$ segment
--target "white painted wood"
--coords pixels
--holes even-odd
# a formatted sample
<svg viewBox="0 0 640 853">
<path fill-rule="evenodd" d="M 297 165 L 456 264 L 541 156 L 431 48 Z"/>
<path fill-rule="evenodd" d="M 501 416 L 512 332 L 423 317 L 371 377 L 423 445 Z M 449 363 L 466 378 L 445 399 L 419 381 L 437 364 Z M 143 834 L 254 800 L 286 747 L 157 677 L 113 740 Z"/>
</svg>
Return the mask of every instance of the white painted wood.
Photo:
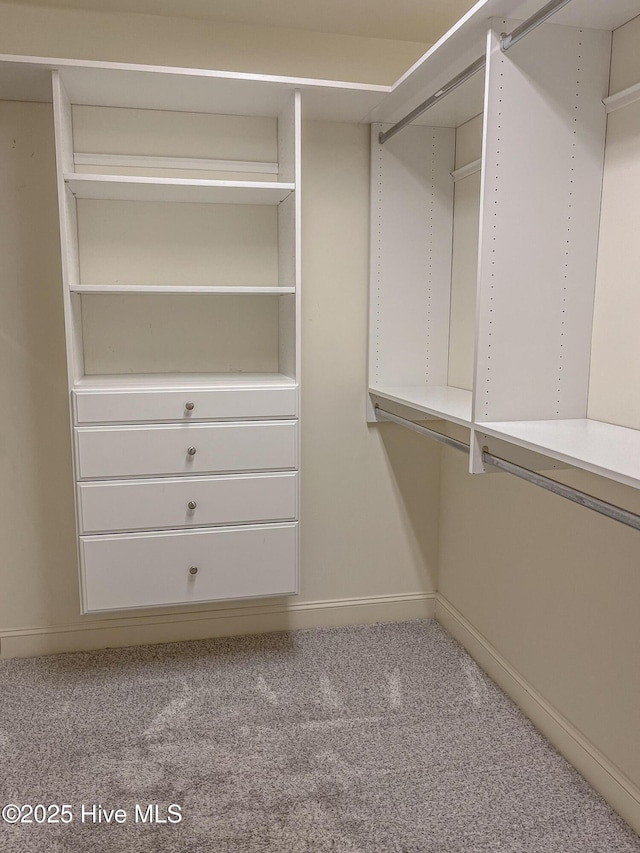
<svg viewBox="0 0 640 853">
<path fill-rule="evenodd" d="M 242 472 L 297 468 L 297 452 L 298 430 L 296 421 L 257 421 L 247 422 L 192 423 L 156 426 L 76 427 L 76 447 L 79 479 L 161 476 L 165 475 Z M 191 456 L 188 452 L 189 447 L 197 452 Z"/>
<path fill-rule="evenodd" d="M 74 152 L 73 159 L 74 166 L 99 166 L 111 168 L 120 167 L 138 169 L 189 170 L 195 171 L 238 172 L 268 174 L 278 174 L 278 163 L 234 160 L 219 160 L 200 158 L 136 155 L 130 154 L 86 153 Z"/>
<path fill-rule="evenodd" d="M 285 183 L 250 181 L 214 181 L 191 179 L 167 178 L 155 178 L 128 176 L 98 175 L 67 173 L 64 177 L 66 184 L 77 198 L 109 200 L 135 201 L 177 202 L 261 205 L 259 204 L 280 204 L 295 188 L 292 183 Z"/>
<path fill-rule="evenodd" d="M 85 585 L 84 612 L 92 612 L 242 598 L 295 594 L 297 590 L 296 550 L 297 523 L 173 532 L 130 534 L 114 536 L 81 537 L 82 562 Z M 189 572 L 190 566 L 198 567 L 197 575 Z"/>
<path fill-rule="evenodd" d="M 479 168 L 468 171 L 466 177 L 460 177 L 455 184 L 454 203 L 451 287 L 451 302 L 449 340 L 448 385 L 471 390 L 473 385 L 475 319 L 478 276 L 479 211 L 480 203 L 480 177 Z"/>
<path fill-rule="evenodd" d="M 370 339 L 370 386 L 446 385 L 450 297 L 453 185 L 450 175 L 454 165 L 454 131 L 446 128 L 409 127 L 382 146 L 378 141 L 378 134 L 385 126 L 374 124 L 372 129 L 371 186 Z"/>
<path fill-rule="evenodd" d="M 610 33 L 551 25 L 541 26 L 506 54 L 500 49 L 499 35 L 512 22 L 496 21 L 490 39 L 485 125 L 481 231 L 480 281 L 475 374 L 474 418 L 477 423 L 488 421 L 585 417 L 586 412 L 589 357 L 606 117 L 601 102 L 608 85 Z"/>
<path fill-rule="evenodd" d="M 296 520 L 298 514 L 297 499 L 297 472 L 208 477 L 187 477 L 166 479 L 83 482 L 78 484 L 78 502 L 81 533 L 87 534 L 158 529 L 198 527 L 256 522 Z M 195 509 L 189 509 L 189 503 L 196 503 Z"/>
<path fill-rule="evenodd" d="M 69 388 L 73 387 L 74 380 L 84 372 L 83 359 L 81 313 L 80 304 L 70 296 L 69 288 L 78 282 L 79 272 L 77 233 L 76 204 L 74 197 L 68 192 L 63 179 L 63 173 L 72 164 L 73 150 L 73 133 L 71 117 L 71 105 L 58 75 L 54 73 L 52 77 L 54 128 L 60 231 L 63 296 L 68 380 Z"/>
<path fill-rule="evenodd" d="M 247 383 L 243 386 L 210 388 L 185 387 L 178 390 L 138 388 L 126 390 L 75 390 L 74 395 L 76 422 L 80 424 L 173 421 L 189 422 L 196 420 L 297 417 L 297 388 L 293 385 L 286 387 L 261 387 L 256 383 Z M 191 409 L 186 409 L 186 403 L 194 404 Z"/>
<path fill-rule="evenodd" d="M 295 379 L 276 372 L 215 374 L 209 373 L 182 373 L 158 374 L 107 374 L 83 376 L 75 383 L 76 393 L 100 391 L 140 391 L 157 390 L 182 392 L 186 389 L 198 390 L 248 388 L 262 389 L 269 388 L 290 388 L 296 385 Z"/>
<path fill-rule="evenodd" d="M 176 285 L 130 285 L 126 284 L 84 285 L 80 284 L 70 287 L 71 292 L 90 294 L 113 294 L 117 293 L 144 294 L 200 294 L 237 295 L 241 294 L 254 295 L 282 295 L 295 293 L 295 288 L 291 287 L 252 286 L 248 287 L 236 286 Z"/>
<path fill-rule="evenodd" d="M 588 419 L 577 418 L 566 420 L 514 421 L 484 423 L 478 427 L 478 433 L 499 438 L 577 467 L 640 489 L 640 431 Z"/>
<path fill-rule="evenodd" d="M 481 166 L 482 162 L 481 158 L 479 158 L 455 170 L 451 174 L 452 178 L 456 183 L 481 171 Z"/>
<path fill-rule="evenodd" d="M 368 390 L 375 400 L 384 408 L 384 401 L 388 400 L 405 406 L 418 412 L 467 427 L 471 425 L 471 392 L 450 386 L 400 386 L 396 387 L 382 386 L 373 386 Z"/>
</svg>

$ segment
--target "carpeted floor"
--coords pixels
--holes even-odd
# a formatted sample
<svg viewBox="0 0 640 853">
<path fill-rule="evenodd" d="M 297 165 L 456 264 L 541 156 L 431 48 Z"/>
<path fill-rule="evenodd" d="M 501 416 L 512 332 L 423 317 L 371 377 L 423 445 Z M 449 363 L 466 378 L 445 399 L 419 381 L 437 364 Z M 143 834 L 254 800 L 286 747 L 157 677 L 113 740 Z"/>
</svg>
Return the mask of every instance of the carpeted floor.
<svg viewBox="0 0 640 853">
<path fill-rule="evenodd" d="M 638 853 L 640 840 L 579 777 L 436 622 L 416 621 L 116 650 L 0 663 L 0 804 L 68 804 L 69 824 L 0 824 L 0 852 L 7 853 L 351 853 Z M 181 823 L 143 823 L 148 804 L 158 804 L 158 817 L 167 819 L 169 804 L 181 806 Z M 127 822 L 118 824 L 93 821 L 119 807 Z"/>
</svg>

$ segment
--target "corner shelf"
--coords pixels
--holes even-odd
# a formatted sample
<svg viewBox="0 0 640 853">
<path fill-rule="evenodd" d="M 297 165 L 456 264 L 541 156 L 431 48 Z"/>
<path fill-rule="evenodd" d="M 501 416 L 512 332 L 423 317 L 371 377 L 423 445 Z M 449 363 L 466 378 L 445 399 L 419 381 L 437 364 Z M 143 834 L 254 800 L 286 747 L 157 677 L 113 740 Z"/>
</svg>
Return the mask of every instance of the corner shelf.
<svg viewBox="0 0 640 853">
<path fill-rule="evenodd" d="M 472 395 L 470 391 L 449 386 L 395 386 L 393 387 L 369 387 L 369 393 L 373 396 L 406 406 L 416 411 L 466 427 L 471 427 Z"/>
<path fill-rule="evenodd" d="M 294 191 L 296 184 L 283 182 L 206 180 L 173 178 L 155 178 L 132 176 L 64 173 L 64 182 L 77 199 L 203 203 L 263 205 L 278 205 Z"/>
<path fill-rule="evenodd" d="M 578 419 L 499 422 L 482 423 L 476 427 L 478 435 L 486 434 L 590 472 L 636 488 L 640 488 L 640 431 L 595 420 Z"/>
</svg>

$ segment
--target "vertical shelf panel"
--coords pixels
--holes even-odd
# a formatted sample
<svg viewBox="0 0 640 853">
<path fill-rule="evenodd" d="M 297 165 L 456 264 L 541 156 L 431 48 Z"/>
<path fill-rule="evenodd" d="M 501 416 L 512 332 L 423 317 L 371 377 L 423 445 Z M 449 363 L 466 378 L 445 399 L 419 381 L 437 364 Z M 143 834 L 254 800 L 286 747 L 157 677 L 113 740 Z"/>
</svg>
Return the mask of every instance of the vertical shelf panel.
<svg viewBox="0 0 640 853">
<path fill-rule="evenodd" d="M 513 28 L 511 22 L 497 21 L 489 36 L 481 223 L 480 281 L 475 374 L 474 417 L 475 422 L 584 417 L 586 412 L 589 360 L 606 116 L 601 100 L 607 93 L 610 49 L 610 32 L 551 25 L 542 26 L 506 53 L 500 49 L 500 32 Z"/>
<path fill-rule="evenodd" d="M 453 185 L 450 175 L 454 165 L 455 131 L 451 128 L 408 127 L 384 145 L 378 143 L 378 133 L 389 125 L 373 124 L 372 129 L 371 195 L 370 386 L 446 385 L 450 297 Z"/>
</svg>

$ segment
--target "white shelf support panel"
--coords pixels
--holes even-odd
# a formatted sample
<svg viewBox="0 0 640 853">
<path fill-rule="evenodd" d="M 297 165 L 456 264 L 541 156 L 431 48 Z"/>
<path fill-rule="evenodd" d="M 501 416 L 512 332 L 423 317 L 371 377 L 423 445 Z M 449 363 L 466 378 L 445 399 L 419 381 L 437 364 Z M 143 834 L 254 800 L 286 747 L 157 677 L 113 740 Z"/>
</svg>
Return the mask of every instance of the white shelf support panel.
<svg viewBox="0 0 640 853">
<path fill-rule="evenodd" d="M 379 144 L 378 136 L 384 125 L 373 124 L 372 129 L 371 190 L 370 326 L 369 386 L 373 388 L 405 386 L 446 386 L 451 272 L 451 250 L 453 223 L 453 184 L 450 175 L 454 165 L 455 130 L 448 128 L 410 127 L 384 145 Z"/>
<path fill-rule="evenodd" d="M 234 181 L 215 181 L 192 179 L 138 177 L 65 173 L 64 178 L 66 184 L 77 199 L 89 199 L 133 201 L 207 203 L 260 205 L 264 204 L 277 205 L 283 201 L 295 190 L 294 183 Z"/>
<path fill-rule="evenodd" d="M 549 24 L 540 27 L 508 54 L 501 49 L 500 34 L 511 25 L 507 20 L 497 20 L 490 33 L 486 93 L 483 178 L 473 419 L 479 426 L 488 421 L 585 418 L 587 406 L 588 379 L 606 123 L 602 100 L 608 86 L 611 33 Z M 472 472 L 484 470 L 477 452 L 472 455 Z"/>
</svg>

